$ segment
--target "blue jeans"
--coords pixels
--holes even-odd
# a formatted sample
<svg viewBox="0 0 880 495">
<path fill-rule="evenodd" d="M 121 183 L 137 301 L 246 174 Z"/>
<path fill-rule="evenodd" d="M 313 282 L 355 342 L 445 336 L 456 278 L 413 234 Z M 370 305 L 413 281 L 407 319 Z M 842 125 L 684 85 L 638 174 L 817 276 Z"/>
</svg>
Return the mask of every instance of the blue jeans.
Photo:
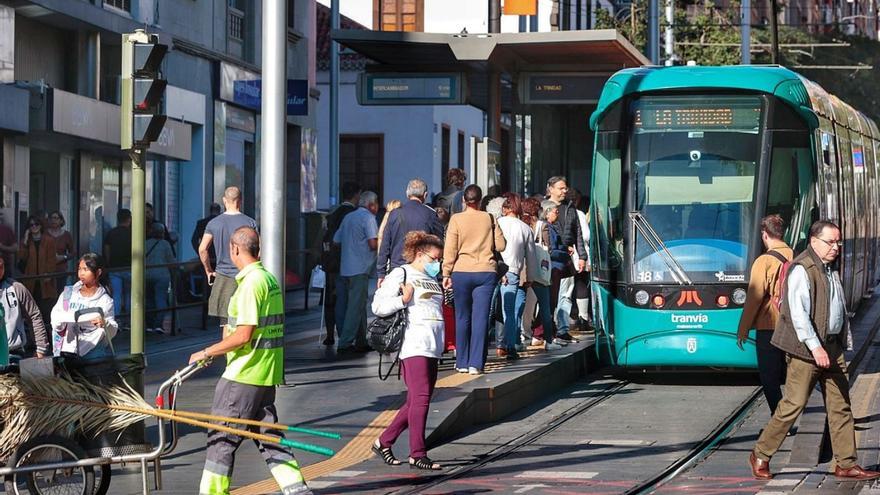
<svg viewBox="0 0 880 495">
<path fill-rule="evenodd" d="M 486 362 L 487 341 L 490 303 L 496 284 L 496 274 L 492 272 L 453 272 L 452 277 L 454 296 L 456 324 L 456 368 L 463 368 L 471 367 L 482 370 Z"/>
<path fill-rule="evenodd" d="M 569 321 L 569 317 L 572 307 L 572 295 L 574 287 L 574 277 L 568 277 L 560 279 L 559 294 L 556 309 L 556 321 L 558 334 L 563 334 L 568 333 L 570 325 Z"/>
<path fill-rule="evenodd" d="M 551 304 L 550 287 L 533 283 L 531 288 L 536 297 L 538 306 L 538 314 L 541 319 L 544 331 L 544 336 L 545 342 L 552 342 L 556 335 L 553 318 L 553 308 Z"/>
<path fill-rule="evenodd" d="M 344 323 L 342 327 L 342 331 L 339 335 L 338 350 L 355 345 L 361 347 L 367 346 L 366 335 L 367 318 L 366 307 L 368 296 L 369 273 L 344 278 L 348 293 L 346 300 Z"/>
<path fill-rule="evenodd" d="M 113 294 L 112 295 L 115 315 L 117 316 L 123 313 L 123 306 L 128 313 L 131 309 L 131 273 L 127 271 L 114 271 L 109 274 L 110 281 Z"/>
<path fill-rule="evenodd" d="M 170 282 L 170 276 L 162 277 L 150 277 L 146 280 L 147 289 L 146 293 L 147 299 L 147 309 L 152 309 L 163 310 L 168 307 L 168 289 Z M 153 313 L 147 313 L 147 327 L 155 328 L 163 326 L 163 322 L 165 311 L 158 311 Z"/>
<path fill-rule="evenodd" d="M 504 320 L 504 333 L 503 338 L 498 337 L 497 347 L 509 350 L 515 350 L 515 346 L 519 341 L 518 335 L 525 303 L 526 293 L 525 289 L 519 285 L 519 274 L 508 272 L 506 276 L 507 280 L 507 284 L 502 283 L 500 287 Z"/>
</svg>

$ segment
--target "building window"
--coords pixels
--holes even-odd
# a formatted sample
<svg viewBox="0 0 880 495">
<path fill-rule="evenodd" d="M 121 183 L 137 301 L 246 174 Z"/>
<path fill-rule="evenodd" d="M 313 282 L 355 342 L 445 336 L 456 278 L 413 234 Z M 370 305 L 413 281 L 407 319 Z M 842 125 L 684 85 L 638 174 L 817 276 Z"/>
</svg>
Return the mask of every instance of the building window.
<svg viewBox="0 0 880 495">
<path fill-rule="evenodd" d="M 369 190 L 376 193 L 381 205 L 383 196 L 383 135 L 340 135 L 340 184 L 351 181 L 360 185 L 363 190 Z"/>
<path fill-rule="evenodd" d="M 244 10 L 237 8 L 239 2 L 233 0 L 229 1 L 227 20 L 228 37 L 234 40 L 242 42 L 244 38 L 245 15 Z"/>
<path fill-rule="evenodd" d="M 287 26 L 292 29 L 295 28 L 295 0 L 287 0 Z"/>
<path fill-rule="evenodd" d="M 441 144 L 441 177 L 445 178 L 450 167 L 451 143 L 451 131 L 448 125 L 442 125 Z"/>
<path fill-rule="evenodd" d="M 104 5 L 113 7 L 131 13 L 131 0 L 104 0 Z"/>
<path fill-rule="evenodd" d="M 458 161 L 458 168 L 465 168 L 465 133 L 459 130 L 458 135 L 458 145 L 457 149 Z"/>
<path fill-rule="evenodd" d="M 424 31 L 424 0 L 373 0 L 373 8 L 374 30 L 389 31 L 397 31 L 420 32 Z"/>
</svg>

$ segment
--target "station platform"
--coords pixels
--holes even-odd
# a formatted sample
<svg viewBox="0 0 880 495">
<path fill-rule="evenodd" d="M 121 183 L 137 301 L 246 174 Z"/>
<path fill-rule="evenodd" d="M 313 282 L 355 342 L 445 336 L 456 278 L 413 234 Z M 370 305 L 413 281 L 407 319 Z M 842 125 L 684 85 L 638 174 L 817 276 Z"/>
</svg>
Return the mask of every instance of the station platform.
<svg viewBox="0 0 880 495">
<path fill-rule="evenodd" d="M 338 453 L 332 458 L 294 450 L 310 486 L 318 493 L 334 493 L 332 480 L 363 470 L 362 464 L 375 457 L 370 450 L 371 443 L 391 421 L 405 398 L 405 387 L 395 371 L 385 382 L 378 378 L 378 355 L 374 352 L 337 358 L 333 349 L 323 346 L 319 306 L 307 311 L 292 309 L 287 318 L 285 357 L 287 386 L 278 387 L 276 403 L 281 423 L 340 433 L 342 441 L 288 434 L 288 438 L 327 446 Z M 473 426 L 495 422 L 528 405 L 560 390 L 597 367 L 591 335 L 572 332 L 581 341 L 552 352 L 534 346 L 521 353 L 522 359 L 510 361 L 495 357 L 494 346 L 490 350 L 484 374 L 475 376 L 455 372 L 452 353 L 444 354 L 427 424 L 428 446 L 437 445 Z M 176 337 L 147 335 L 147 349 L 146 398 L 150 400 L 158 384 L 187 361 L 188 356 L 219 335 L 219 331 L 190 328 Z M 163 489 L 157 493 L 192 493 L 197 489 L 205 456 L 206 433 L 180 424 L 181 437 L 177 449 L 162 462 Z M 257 450 L 250 442 L 245 442 L 237 453 L 232 493 L 236 495 L 275 493 L 278 489 Z M 178 409 L 209 413 L 215 384 L 223 370 L 223 363 L 217 362 L 192 377 L 180 390 Z M 121 468 L 114 466 L 111 493 L 140 493 L 140 477 L 134 466 Z M 396 445 L 400 457 L 406 459 L 408 440 L 405 432 Z M 155 427 L 148 422 L 148 436 L 154 434 Z M 288 305 L 292 308 L 302 307 L 301 300 Z"/>
</svg>

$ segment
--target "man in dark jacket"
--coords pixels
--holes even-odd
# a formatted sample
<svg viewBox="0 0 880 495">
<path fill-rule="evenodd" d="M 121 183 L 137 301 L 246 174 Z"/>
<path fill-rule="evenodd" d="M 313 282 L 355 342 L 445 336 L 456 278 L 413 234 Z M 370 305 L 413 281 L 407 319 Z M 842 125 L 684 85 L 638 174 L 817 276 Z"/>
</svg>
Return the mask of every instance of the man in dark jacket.
<svg viewBox="0 0 880 495">
<path fill-rule="evenodd" d="M 570 269 L 564 278 L 560 281 L 556 313 L 557 337 L 562 340 L 569 341 L 576 341 L 569 332 L 570 324 L 569 317 L 572 307 L 572 296 L 574 288 L 574 275 L 584 271 L 586 266 L 587 254 L 583 235 L 575 206 L 567 197 L 569 189 L 565 178 L 561 176 L 553 176 L 547 182 L 547 190 L 548 198 L 559 205 L 559 212 L 556 227 L 562 238 L 562 242 L 568 249 L 569 253 L 577 252 L 578 256 L 577 266 L 569 262 Z"/>
<path fill-rule="evenodd" d="M 435 197 L 435 207 L 440 208 L 444 208 L 451 214 L 462 212 L 464 208 L 463 199 L 463 190 L 467 178 L 465 172 L 459 168 L 451 168 L 447 173 L 447 187 L 439 194 Z"/>
<path fill-rule="evenodd" d="M 329 346 L 335 345 L 335 330 L 342 328 L 346 309 L 347 295 L 347 288 L 340 274 L 341 251 L 338 245 L 334 244 L 333 238 L 346 215 L 356 210 L 359 201 L 361 190 L 360 186 L 353 182 L 347 182 L 342 185 L 342 196 L 345 200 L 330 212 L 325 219 L 326 224 L 322 244 L 321 263 L 325 274 L 324 305 L 326 336 L 322 344 Z"/>
<path fill-rule="evenodd" d="M 769 461 L 779 448 L 789 430 L 803 411 L 816 384 L 820 380 L 824 394 L 833 454 L 835 462 L 835 478 L 846 481 L 870 480 L 880 477 L 880 472 L 866 470 L 856 464 L 857 454 L 844 351 L 848 344 L 848 326 L 843 289 L 838 272 L 832 269 L 831 265 L 839 255 L 842 246 L 840 229 L 832 222 L 819 220 L 812 225 L 810 231 L 810 245 L 804 252 L 793 259 L 787 275 L 781 308 L 771 343 L 788 354 L 787 376 L 783 398 L 759 438 L 748 460 L 753 476 L 758 479 L 770 479 Z"/>
<path fill-rule="evenodd" d="M 406 264 L 402 254 L 406 233 L 413 231 L 424 231 L 443 239 L 443 228 L 435 211 L 424 204 L 428 196 L 427 185 L 422 179 L 416 178 L 409 181 L 406 191 L 408 201 L 399 208 L 391 212 L 384 233 L 377 260 L 378 285 L 381 286 L 386 273 L 396 267 Z"/>
</svg>

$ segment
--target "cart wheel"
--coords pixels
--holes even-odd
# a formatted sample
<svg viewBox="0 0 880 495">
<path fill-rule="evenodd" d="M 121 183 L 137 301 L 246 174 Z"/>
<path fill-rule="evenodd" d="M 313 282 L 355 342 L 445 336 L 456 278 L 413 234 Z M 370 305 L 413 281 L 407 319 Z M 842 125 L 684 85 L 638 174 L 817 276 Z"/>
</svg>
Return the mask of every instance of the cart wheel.
<svg viewBox="0 0 880 495">
<path fill-rule="evenodd" d="M 22 481 L 26 484 L 28 492 L 33 495 L 94 495 L 94 472 L 92 467 L 77 467 L 66 469 L 54 469 L 10 475 L 11 481 L 7 481 L 7 492 L 13 495 L 23 494 Z M 75 461 L 86 458 L 83 449 L 69 439 L 54 435 L 32 438 L 20 446 L 10 460 L 9 465 L 13 467 Z"/>
<path fill-rule="evenodd" d="M 100 469 L 99 479 L 97 480 L 94 495 L 106 495 L 108 491 L 110 485 L 111 475 L 111 466 L 108 464 L 104 464 L 100 466 L 101 470 Z"/>
</svg>

